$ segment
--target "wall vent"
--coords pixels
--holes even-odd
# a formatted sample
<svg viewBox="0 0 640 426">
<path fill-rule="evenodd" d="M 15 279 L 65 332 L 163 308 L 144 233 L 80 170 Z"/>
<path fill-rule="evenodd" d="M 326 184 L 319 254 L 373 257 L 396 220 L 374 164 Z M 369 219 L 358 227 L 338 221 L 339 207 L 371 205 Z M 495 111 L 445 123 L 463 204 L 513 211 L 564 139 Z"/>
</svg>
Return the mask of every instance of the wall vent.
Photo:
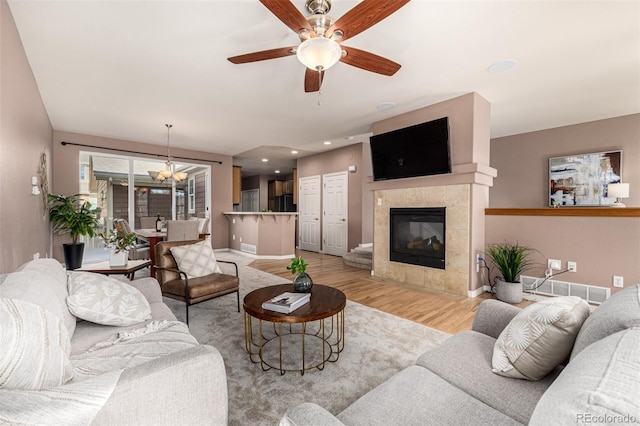
<svg viewBox="0 0 640 426">
<path fill-rule="evenodd" d="M 562 281 L 549 279 L 543 283 L 535 290 L 529 290 L 528 287 L 534 287 L 545 279 L 521 275 L 521 280 L 524 286 L 524 291 L 528 293 L 552 296 L 578 296 L 592 304 L 600 304 L 610 297 L 611 289 L 603 287 Z"/>
<path fill-rule="evenodd" d="M 255 254 L 257 253 L 257 249 L 255 245 L 254 245 L 243 243 L 240 244 L 240 249 L 242 252 L 246 252 L 251 254 Z"/>
</svg>

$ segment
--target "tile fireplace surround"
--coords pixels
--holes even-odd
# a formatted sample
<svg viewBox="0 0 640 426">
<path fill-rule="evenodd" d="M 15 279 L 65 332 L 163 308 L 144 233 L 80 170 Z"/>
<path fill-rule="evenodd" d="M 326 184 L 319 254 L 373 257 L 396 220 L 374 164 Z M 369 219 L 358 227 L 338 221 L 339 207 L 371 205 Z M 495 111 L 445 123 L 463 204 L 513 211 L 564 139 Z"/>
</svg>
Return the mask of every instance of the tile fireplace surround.
<svg viewBox="0 0 640 426">
<path fill-rule="evenodd" d="M 401 189 L 378 190 L 374 191 L 374 200 L 382 200 L 375 203 L 374 218 L 374 239 L 375 243 L 374 258 L 375 275 L 387 278 L 427 290 L 443 291 L 467 297 L 470 277 L 469 263 L 470 255 L 470 224 L 471 184 L 452 185 Z M 389 209 L 401 207 L 446 207 L 445 269 L 439 269 L 389 261 L 389 242 L 390 234 Z"/>
<path fill-rule="evenodd" d="M 474 253 L 485 251 L 485 224 L 484 211 L 489 205 L 489 190 L 498 171 L 490 167 L 490 103 L 477 93 L 469 93 L 458 97 L 373 123 L 373 135 L 449 116 L 452 173 L 403 179 L 376 181 L 369 182 L 368 188 L 373 192 L 374 201 L 373 220 L 373 271 L 376 276 L 390 279 L 418 289 L 444 292 L 465 297 L 473 297 L 483 292 L 483 285 L 480 274 L 476 273 Z M 389 209 L 407 207 L 446 207 L 445 270 L 389 261 Z"/>
</svg>

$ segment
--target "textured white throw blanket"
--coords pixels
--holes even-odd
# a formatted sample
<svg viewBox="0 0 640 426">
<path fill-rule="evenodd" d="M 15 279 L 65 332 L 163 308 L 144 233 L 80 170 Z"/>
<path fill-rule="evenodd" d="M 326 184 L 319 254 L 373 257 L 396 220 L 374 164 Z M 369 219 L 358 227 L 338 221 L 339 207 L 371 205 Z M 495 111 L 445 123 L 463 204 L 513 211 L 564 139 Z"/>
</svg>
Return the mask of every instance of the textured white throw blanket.
<svg viewBox="0 0 640 426">
<path fill-rule="evenodd" d="M 152 321 L 145 327 L 120 333 L 103 342 L 98 343 L 83 354 L 72 356 L 71 360 L 75 370 L 75 380 L 91 377 L 120 369 L 130 368 L 190 347 L 198 345 L 197 340 L 190 334 L 186 324 L 176 321 L 165 321 Z"/>
<path fill-rule="evenodd" d="M 75 376 L 72 382 L 56 388 L 28 391 L 0 390 L 0 424 L 27 425 L 89 425 L 110 397 L 117 384 L 123 370 L 198 344 L 194 337 L 190 335 L 186 325 L 176 321 L 152 321 L 144 327 L 115 335 L 106 341 L 97 344 L 85 353 L 71 357 L 75 372 Z"/>
</svg>

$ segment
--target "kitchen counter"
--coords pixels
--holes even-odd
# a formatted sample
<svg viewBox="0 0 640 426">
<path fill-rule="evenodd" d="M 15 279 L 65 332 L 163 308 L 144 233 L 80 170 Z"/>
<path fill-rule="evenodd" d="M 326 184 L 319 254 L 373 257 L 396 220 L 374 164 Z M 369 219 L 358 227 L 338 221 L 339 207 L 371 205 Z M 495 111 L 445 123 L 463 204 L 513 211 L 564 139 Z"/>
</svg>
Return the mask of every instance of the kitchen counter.
<svg viewBox="0 0 640 426">
<path fill-rule="evenodd" d="M 259 258 L 265 258 L 280 259 L 295 257 L 295 239 L 298 212 L 223 212 L 229 222 L 229 248 L 234 251 L 238 251 Z"/>
</svg>

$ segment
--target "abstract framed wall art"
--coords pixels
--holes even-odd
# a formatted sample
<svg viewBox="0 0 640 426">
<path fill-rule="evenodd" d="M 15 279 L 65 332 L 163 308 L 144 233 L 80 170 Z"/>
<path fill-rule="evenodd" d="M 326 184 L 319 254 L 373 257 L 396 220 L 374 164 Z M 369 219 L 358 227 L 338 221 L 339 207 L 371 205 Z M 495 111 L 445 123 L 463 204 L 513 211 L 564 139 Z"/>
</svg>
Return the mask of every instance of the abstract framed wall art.
<svg viewBox="0 0 640 426">
<path fill-rule="evenodd" d="M 607 197 L 607 185 L 621 182 L 622 150 L 573 155 L 549 158 L 549 206 L 611 206 L 616 199 Z"/>
</svg>

